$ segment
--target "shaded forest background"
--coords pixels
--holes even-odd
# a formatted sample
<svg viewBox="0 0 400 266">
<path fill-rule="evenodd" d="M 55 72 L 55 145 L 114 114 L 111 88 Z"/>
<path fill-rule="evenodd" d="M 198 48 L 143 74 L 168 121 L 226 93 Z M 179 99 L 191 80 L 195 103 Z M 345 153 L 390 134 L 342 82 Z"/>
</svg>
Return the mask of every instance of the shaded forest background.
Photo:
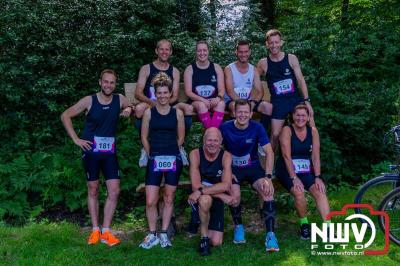
<svg viewBox="0 0 400 266">
<path fill-rule="evenodd" d="M 0 0 L 0 70 L 2 78 L 0 83 L 1 103 L 0 129 L 1 139 L 0 168 L 0 220 L 22 223 L 54 208 L 76 210 L 86 208 L 86 185 L 80 159 L 81 152 L 67 136 L 59 119 L 61 112 L 80 98 L 98 90 L 98 76 L 103 68 L 114 68 L 119 75 L 118 91 L 123 93 L 123 83 L 136 81 L 140 66 L 153 60 L 155 43 L 162 38 L 169 38 L 173 44 L 173 54 L 171 61 L 181 72 L 194 58 L 194 41 L 204 38 L 211 42 L 211 59 L 223 66 L 235 60 L 234 47 L 236 39 L 245 38 L 252 42 L 252 64 L 267 55 L 264 33 L 274 26 L 284 33 L 284 50 L 298 55 L 307 83 L 322 141 L 322 172 L 330 184 L 339 187 L 344 184 L 356 185 L 368 177 L 371 173 L 378 172 L 395 157 L 391 147 L 381 143 L 384 133 L 398 122 L 400 78 L 400 2 L 396 0 L 272 0 L 206 1 L 182 0 L 128 1 L 64 0 L 10 1 Z M 139 140 L 136 130 L 125 120 L 120 125 L 118 140 L 120 165 L 123 173 L 120 206 L 135 201 L 134 188 L 144 180 L 144 172 L 138 168 Z M 75 129 L 82 128 L 83 116 L 74 120 Z"/>
</svg>

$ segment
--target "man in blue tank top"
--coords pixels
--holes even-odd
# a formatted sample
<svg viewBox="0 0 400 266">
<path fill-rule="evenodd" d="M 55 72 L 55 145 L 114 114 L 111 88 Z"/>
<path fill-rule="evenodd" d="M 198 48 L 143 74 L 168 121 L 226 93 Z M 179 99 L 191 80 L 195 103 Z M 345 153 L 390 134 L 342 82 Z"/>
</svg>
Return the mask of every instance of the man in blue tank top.
<svg viewBox="0 0 400 266">
<path fill-rule="evenodd" d="M 231 120 L 223 123 L 220 127 L 223 138 L 224 148 L 232 154 L 232 164 L 233 184 L 230 193 L 234 197 L 234 202 L 230 208 L 234 224 L 234 238 L 233 242 L 237 244 L 241 243 L 245 243 L 244 228 L 241 215 L 240 192 L 240 185 L 245 181 L 249 182 L 258 193 L 259 197 L 263 200 L 262 211 L 264 221 L 267 232 L 265 242 L 266 252 L 279 251 L 277 240 L 274 233 L 275 221 L 275 214 L 274 191 L 272 180 L 272 171 L 274 160 L 274 154 L 265 131 L 261 124 L 250 119 L 252 116 L 251 104 L 246 100 L 240 99 L 235 101 L 235 120 Z M 258 156 L 258 146 L 262 147 L 266 155 L 265 166 L 265 172 L 261 165 Z"/>
<path fill-rule="evenodd" d="M 120 115 L 127 117 L 133 112 L 133 107 L 125 96 L 118 94 L 112 94 L 116 86 L 117 75 L 113 70 L 107 69 L 102 71 L 99 82 L 101 88 L 100 92 L 83 98 L 63 112 L 61 119 L 68 134 L 76 145 L 78 145 L 83 151 L 82 159 L 87 180 L 88 194 L 88 207 L 91 218 L 93 229 L 88 241 L 89 245 L 96 244 L 100 241 L 110 246 L 116 245 L 120 242 L 110 231 L 110 227 L 113 215 L 117 204 L 120 186 L 119 168 L 116 153 L 116 145 L 115 138 L 118 120 Z M 107 193 L 107 197 L 104 209 L 104 218 L 102 228 L 100 232 L 98 213 L 99 205 L 98 201 L 99 179 L 100 169 L 106 179 Z M 82 113 L 84 111 L 86 115 L 84 131 L 80 139 L 73 128 L 72 118 Z"/>
<path fill-rule="evenodd" d="M 220 131 L 213 127 L 206 130 L 203 137 L 203 145 L 201 148 L 192 150 L 190 154 L 190 176 L 192 184 L 192 192 L 189 197 L 188 201 L 195 209 L 194 204 L 198 203 L 199 209 L 201 238 L 199 251 L 202 256 L 210 255 L 210 245 L 215 246 L 221 245 L 223 240 L 224 222 L 224 203 L 232 204 L 234 198 L 225 193 L 229 191 L 232 181 L 232 171 L 231 169 L 232 157 L 230 153 L 221 149 L 222 139 Z"/>
<path fill-rule="evenodd" d="M 271 144 L 274 151 L 279 143 L 279 136 L 285 120 L 294 107 L 301 102 L 305 102 L 310 112 L 310 125 L 314 127 L 313 113 L 306 83 L 300 67 L 299 61 L 295 55 L 286 53 L 281 50 L 283 43 L 281 34 L 277 29 L 272 29 L 266 33 L 266 43 L 269 53 L 268 57 L 260 60 L 257 65 L 260 74 L 265 75 L 271 95 L 271 102 L 273 106 L 271 125 Z M 298 86 L 300 87 L 302 95 L 300 97 L 298 90 Z"/>
<path fill-rule="evenodd" d="M 263 102 L 264 92 L 258 71 L 253 65 L 248 62 L 251 54 L 250 43 L 244 39 L 237 42 L 235 53 L 238 61 L 232 63 L 225 67 L 224 72 L 225 76 L 226 96 L 225 94 L 226 103 L 232 116 L 234 116 L 234 101 L 238 99 L 245 99 L 250 100 L 252 111 L 261 113 L 265 117 L 265 121 L 270 121 L 270 117 L 272 113 L 272 105 L 264 100 Z M 263 126 L 267 127 L 269 122 L 268 122 Z"/>
</svg>

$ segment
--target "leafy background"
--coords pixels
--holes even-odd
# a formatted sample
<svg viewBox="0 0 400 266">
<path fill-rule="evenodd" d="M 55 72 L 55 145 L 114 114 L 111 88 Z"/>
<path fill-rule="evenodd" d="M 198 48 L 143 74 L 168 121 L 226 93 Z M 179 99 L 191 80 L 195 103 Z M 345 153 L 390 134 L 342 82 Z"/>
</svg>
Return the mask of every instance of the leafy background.
<svg viewBox="0 0 400 266">
<path fill-rule="evenodd" d="M 397 123 L 400 80 L 400 53 L 398 47 L 400 39 L 400 3 L 395 0 L 276 0 L 202 1 L 186 0 L 127 1 L 65 0 L 10 1 L 0 0 L 0 70 L 2 77 L 0 84 L 1 101 L 0 132 L 2 140 L 0 158 L 0 219 L 6 222 L 21 224 L 53 209 L 76 211 L 86 208 L 86 187 L 80 160 L 81 152 L 71 142 L 61 124 L 59 117 L 62 111 L 82 97 L 98 90 L 98 76 L 103 68 L 114 68 L 119 75 L 118 91 L 122 93 L 123 83 L 136 81 L 140 66 L 154 59 L 154 48 L 158 39 L 167 38 L 173 42 L 173 55 L 171 62 L 182 71 L 194 58 L 194 43 L 203 37 L 211 42 L 211 59 L 223 66 L 234 60 L 234 43 L 239 37 L 252 41 L 252 63 L 266 56 L 264 33 L 273 26 L 279 28 L 284 34 L 284 49 L 298 56 L 308 85 L 322 142 L 322 171 L 329 183 L 338 186 L 344 184 L 355 185 L 374 173 L 382 170 L 394 157 L 391 147 L 382 144 L 383 133 Z M 144 180 L 144 172 L 137 167 L 139 148 L 139 135 L 128 120 L 120 123 L 118 141 L 120 163 L 123 175 L 122 189 L 119 206 L 128 205 L 135 209 L 135 187 Z M 197 146 L 201 130 L 198 125 L 191 132 L 188 149 Z M 83 118 L 74 119 L 75 129 L 82 129 Z"/>
</svg>

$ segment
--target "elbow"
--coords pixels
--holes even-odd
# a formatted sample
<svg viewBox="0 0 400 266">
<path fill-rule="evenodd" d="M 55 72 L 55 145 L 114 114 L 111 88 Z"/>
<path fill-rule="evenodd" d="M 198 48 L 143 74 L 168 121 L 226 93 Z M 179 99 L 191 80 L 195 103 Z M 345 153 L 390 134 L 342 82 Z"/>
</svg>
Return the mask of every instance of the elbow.
<svg viewBox="0 0 400 266">
<path fill-rule="evenodd" d="M 64 112 L 60 115 L 60 119 L 62 123 L 63 122 L 64 123 L 66 116 L 65 112 Z"/>
</svg>

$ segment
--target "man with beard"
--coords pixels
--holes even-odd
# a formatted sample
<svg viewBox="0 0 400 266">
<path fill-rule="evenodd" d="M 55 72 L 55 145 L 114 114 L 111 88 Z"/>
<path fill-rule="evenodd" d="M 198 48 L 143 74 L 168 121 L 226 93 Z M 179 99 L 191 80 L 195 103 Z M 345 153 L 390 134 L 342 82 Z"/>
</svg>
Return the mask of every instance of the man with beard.
<svg viewBox="0 0 400 266">
<path fill-rule="evenodd" d="M 118 162 L 116 154 L 116 145 L 115 138 L 119 116 L 129 117 L 134 109 L 130 104 L 127 98 L 122 95 L 113 93 L 116 87 L 117 76 L 113 70 L 106 69 L 101 72 L 99 83 L 101 91 L 83 98 L 74 105 L 68 108 L 61 116 L 62 122 L 68 134 L 76 145 L 78 145 L 83 151 L 82 159 L 87 181 L 88 193 L 88 207 L 91 218 L 93 229 L 88 241 L 89 245 L 96 244 L 100 241 L 110 246 L 118 245 L 121 241 L 113 235 L 110 230 L 111 221 L 117 204 L 120 187 L 120 178 Z M 107 191 L 107 197 L 104 209 L 104 218 L 101 232 L 99 225 L 99 205 L 98 201 L 99 181 L 99 175 L 101 169 L 106 181 Z M 82 113 L 83 111 L 86 115 L 84 129 L 81 138 L 78 137 L 73 127 L 72 118 Z"/>
<path fill-rule="evenodd" d="M 245 99 L 250 101 L 253 112 L 258 112 L 264 115 L 269 122 L 272 111 L 272 106 L 269 102 L 263 101 L 264 92 L 258 71 L 253 65 L 248 62 L 251 54 L 250 43 L 245 40 L 240 40 L 237 44 L 235 53 L 238 61 L 232 63 L 225 67 L 224 71 L 225 75 L 225 82 L 227 97 L 226 105 L 234 118 L 234 101 L 238 99 Z M 254 89 L 253 96 L 252 93 L 253 88 Z"/>
</svg>

